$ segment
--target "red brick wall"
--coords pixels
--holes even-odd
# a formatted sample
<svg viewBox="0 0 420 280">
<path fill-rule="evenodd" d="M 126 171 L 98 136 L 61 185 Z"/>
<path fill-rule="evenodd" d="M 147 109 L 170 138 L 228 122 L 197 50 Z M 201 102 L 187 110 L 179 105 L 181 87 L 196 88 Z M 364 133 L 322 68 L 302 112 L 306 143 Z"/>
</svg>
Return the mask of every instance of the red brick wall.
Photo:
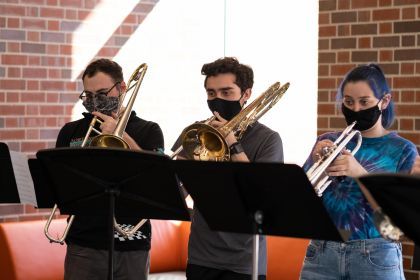
<svg viewBox="0 0 420 280">
<path fill-rule="evenodd" d="M 345 73 L 358 64 L 373 62 L 379 63 L 385 72 L 393 92 L 393 98 L 396 104 L 396 120 L 392 129 L 396 130 L 403 136 L 420 146 L 420 0 L 319 0 L 319 27 L 318 112 L 318 133 L 339 129 L 345 126 L 344 119 L 337 110 L 334 103 L 336 91 Z M 420 280 L 419 274 L 410 270 L 413 251 L 413 244 L 407 240 L 403 245 L 405 274 L 407 279 Z"/>
<path fill-rule="evenodd" d="M 31 155 L 40 149 L 53 147 L 59 130 L 70 118 L 71 112 L 81 90 L 80 79 L 72 80 L 71 75 L 72 58 L 71 57 L 73 33 L 101 1 L 97 0 L 9 0 L 0 2 L 0 141 L 8 144 L 10 149 L 24 152 Z M 142 0 L 133 9 L 111 35 L 109 39 L 92 59 L 96 57 L 107 57 L 112 58 L 154 7 L 158 0 Z M 32 206 L 14 205 L 0 205 L 0 221 L 8 221 L 45 218 L 46 213 L 35 210 Z M 115 0 L 116 10 L 121 3 Z"/>
<path fill-rule="evenodd" d="M 338 114 L 334 105 L 334 100 L 337 87 L 343 76 L 348 70 L 359 64 L 377 62 L 381 65 L 385 72 L 393 92 L 393 98 L 396 103 L 397 118 L 392 129 L 398 130 L 401 135 L 407 138 L 419 146 L 420 142 L 420 6 L 419 0 L 343 0 L 339 1 L 327 0 L 320 0 L 319 24 L 319 54 L 318 129 L 319 133 L 340 128 L 345 125 L 343 118 Z"/>
</svg>

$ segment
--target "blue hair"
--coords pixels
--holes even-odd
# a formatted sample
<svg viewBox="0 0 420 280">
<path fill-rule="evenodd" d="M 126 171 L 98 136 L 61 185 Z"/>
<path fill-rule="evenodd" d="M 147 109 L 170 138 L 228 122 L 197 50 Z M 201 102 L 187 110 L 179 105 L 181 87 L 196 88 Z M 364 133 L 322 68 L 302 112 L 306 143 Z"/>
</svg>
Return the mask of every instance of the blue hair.
<svg viewBox="0 0 420 280">
<path fill-rule="evenodd" d="M 382 69 L 376 64 L 369 64 L 367 65 L 362 65 L 354 68 L 349 72 L 346 75 L 339 87 L 336 97 L 337 106 L 341 106 L 343 99 L 343 90 L 346 84 L 350 82 L 366 81 L 377 99 L 382 99 L 385 94 L 391 94 L 391 92 Z M 386 109 L 382 110 L 382 124 L 384 128 L 389 128 L 392 124 L 395 118 L 394 103 L 392 98 Z"/>
</svg>

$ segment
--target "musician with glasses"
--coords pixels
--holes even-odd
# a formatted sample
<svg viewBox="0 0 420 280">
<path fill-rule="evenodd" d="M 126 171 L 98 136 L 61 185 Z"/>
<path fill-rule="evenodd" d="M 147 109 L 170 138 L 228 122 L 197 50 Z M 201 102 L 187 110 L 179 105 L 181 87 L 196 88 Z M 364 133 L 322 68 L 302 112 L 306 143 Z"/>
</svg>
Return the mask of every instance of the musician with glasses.
<svg viewBox="0 0 420 280">
<path fill-rule="evenodd" d="M 81 145 L 93 116 L 97 116 L 104 121 L 97 127 L 103 133 L 110 134 L 114 132 L 117 123 L 119 106 L 122 101 L 121 96 L 126 90 L 126 86 L 121 68 L 117 63 L 107 59 L 100 59 L 90 63 L 85 70 L 82 77 L 84 90 L 80 96 L 88 113 L 83 113 L 83 118 L 66 124 L 59 132 L 56 147 L 77 147 Z M 67 252 L 65 260 L 65 280 L 96 279 L 107 279 L 108 267 L 108 222 L 107 218 L 83 216 L 77 215 L 74 220 L 66 239 L 67 247 Z M 132 237 L 126 238 L 115 231 L 114 279 L 147 279 L 150 260 L 149 252 L 151 244 L 151 226 L 148 220 Z M 132 149 L 141 150 L 158 151 L 163 152 L 164 142 L 162 131 L 158 124 L 138 118 L 132 110 L 123 137 Z M 134 218 L 115 217 L 123 229 L 128 229 L 136 225 L 142 217 Z M 124 167 L 115 166 L 115 172 Z M 95 136 L 94 133 L 89 137 L 88 142 Z"/>
<path fill-rule="evenodd" d="M 333 181 L 323 193 L 322 200 L 324 205 L 337 228 L 350 231 L 349 242 L 337 242 L 317 240 L 312 240 L 308 246 L 301 274 L 301 280 L 318 279 L 373 279 L 378 280 L 404 279 L 401 249 L 401 244 L 384 239 L 375 226 L 373 206 L 369 204 L 354 178 L 369 173 L 399 172 L 406 173 L 410 172 L 417 155 L 416 146 L 408 140 L 403 138 L 393 131 L 389 131 L 394 119 L 394 106 L 390 90 L 383 72 L 379 66 L 375 64 L 357 66 L 347 74 L 339 87 L 336 98 L 348 126 L 356 121 L 354 128 L 360 131 L 362 136 L 361 146 L 354 156 L 348 150 L 344 150 L 325 171 Z M 341 132 L 331 132 L 319 136 L 310 156 L 304 165 L 304 169 L 308 170 L 314 163 L 324 147 L 331 146 L 334 140 L 339 136 Z M 356 138 L 349 142 L 346 148 L 352 151 L 356 144 Z"/>
<path fill-rule="evenodd" d="M 187 275 L 187 280 L 228 279 L 251 279 L 252 269 L 253 240 L 252 235 L 212 231 L 198 210 L 194 208 L 192 216 L 191 232 L 189 237 Z M 215 127 L 220 127 L 240 112 L 251 95 L 253 84 L 253 71 L 249 66 L 239 63 L 237 59 L 232 57 L 225 57 L 204 65 L 201 72 L 205 77 L 204 86 L 207 93 L 207 105 L 216 118 L 209 124 Z M 225 139 L 230 149 L 232 161 L 255 162 L 283 162 L 283 153 L 282 142 L 279 134 L 260 123 L 256 122 L 253 126 L 248 128 L 241 139 L 237 139 L 233 132 L 229 133 Z M 259 261 L 259 279 L 265 279 L 267 258 L 266 253 L 266 240 L 264 236 L 260 236 Z M 175 152 L 181 144 L 181 138 L 171 148 Z M 185 153 L 181 152 L 178 157 L 185 158 Z"/>
</svg>

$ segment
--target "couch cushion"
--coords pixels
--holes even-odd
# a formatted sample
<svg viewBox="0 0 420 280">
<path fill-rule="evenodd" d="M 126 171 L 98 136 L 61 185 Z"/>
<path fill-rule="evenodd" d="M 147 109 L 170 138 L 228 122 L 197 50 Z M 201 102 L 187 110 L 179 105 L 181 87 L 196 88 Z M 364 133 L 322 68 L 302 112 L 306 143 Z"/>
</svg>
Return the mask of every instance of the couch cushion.
<svg viewBox="0 0 420 280">
<path fill-rule="evenodd" d="M 151 266 L 150 271 L 151 273 L 172 271 L 180 271 L 185 270 L 187 257 L 187 244 L 188 240 L 190 223 L 186 222 L 156 220 L 152 220 L 152 234 L 151 257 Z"/>
<path fill-rule="evenodd" d="M 45 221 L 28 221 L 24 222 L 0 223 L 0 263 L 1 279 L 9 279 L 54 280 L 63 278 L 64 269 L 63 265 L 65 256 L 66 246 L 57 244 L 50 244 L 44 233 L 44 229 Z M 56 232 L 61 234 L 66 225 L 66 219 L 53 220 L 52 233 Z"/>
<path fill-rule="evenodd" d="M 173 271 L 175 272 L 170 272 L 154 273 L 149 275 L 148 280 L 185 280 L 186 278 L 186 276 L 185 271 Z"/>
<path fill-rule="evenodd" d="M 300 271 L 302 267 L 307 247 L 309 240 L 305 239 L 281 237 L 267 236 L 267 255 L 268 260 L 267 269 L 267 279 L 271 279 L 294 280 L 299 279 Z"/>
</svg>

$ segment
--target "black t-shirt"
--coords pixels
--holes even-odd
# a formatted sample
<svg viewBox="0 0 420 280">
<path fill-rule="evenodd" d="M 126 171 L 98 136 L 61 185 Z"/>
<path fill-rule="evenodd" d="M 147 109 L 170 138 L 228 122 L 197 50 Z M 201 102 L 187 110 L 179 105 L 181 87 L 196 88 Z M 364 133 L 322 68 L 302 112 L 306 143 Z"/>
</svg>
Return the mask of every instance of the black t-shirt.
<svg viewBox="0 0 420 280">
<path fill-rule="evenodd" d="M 67 244 L 75 244 L 96 249 L 108 249 L 109 240 L 108 237 L 108 221 L 106 215 L 102 218 L 87 216 L 82 216 L 78 215 L 74 220 L 66 239 Z M 163 152 L 164 142 L 162 131 L 158 124 L 153 122 L 144 120 L 136 116 L 136 112 L 132 111 L 125 131 L 131 136 L 142 149 L 152 151 Z M 60 131 L 56 143 L 56 147 L 80 147 L 83 140 L 86 134 L 93 115 L 83 112 L 84 118 L 79 120 L 67 123 Z M 115 231 L 115 250 L 121 251 L 138 250 L 149 250 L 151 239 L 151 226 L 148 220 L 131 238 L 125 238 Z M 129 228 L 137 224 L 143 217 L 133 218 L 122 218 L 117 216 L 116 218 L 121 227 L 125 228 Z M 88 142 L 96 135 L 92 133 Z"/>
</svg>

